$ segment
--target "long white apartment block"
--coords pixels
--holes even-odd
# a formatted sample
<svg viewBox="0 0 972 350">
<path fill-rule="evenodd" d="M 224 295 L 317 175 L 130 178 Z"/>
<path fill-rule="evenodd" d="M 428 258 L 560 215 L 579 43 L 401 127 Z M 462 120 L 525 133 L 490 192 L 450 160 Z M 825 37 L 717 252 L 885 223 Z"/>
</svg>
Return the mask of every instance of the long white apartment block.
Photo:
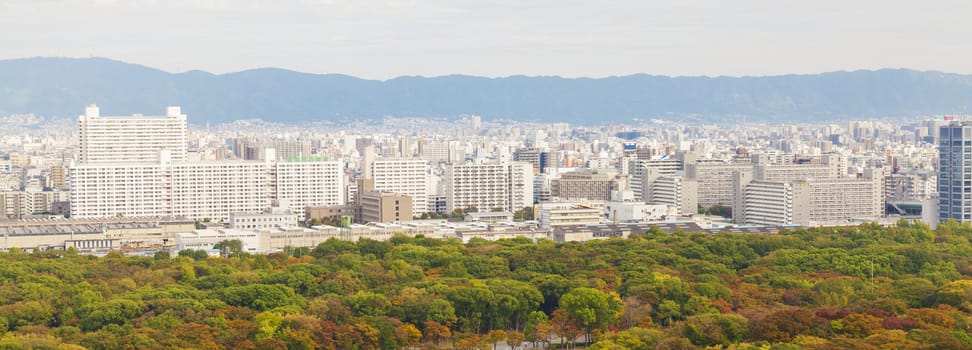
<svg viewBox="0 0 972 350">
<path fill-rule="evenodd" d="M 85 114 L 78 117 L 78 137 L 77 160 L 80 164 L 99 162 L 109 163 L 116 162 L 156 162 L 160 150 L 169 150 L 172 161 L 185 161 L 187 152 L 187 118 L 178 107 L 167 107 L 165 116 L 146 116 L 139 114 L 128 116 L 101 116 L 99 108 L 93 104 L 86 108 Z"/>
<path fill-rule="evenodd" d="M 165 177 L 160 163 L 124 164 L 75 164 L 69 168 L 69 180 L 71 184 L 71 218 L 124 217 L 159 217 L 167 215 L 171 210 L 171 200 L 167 196 L 170 181 Z"/>
<path fill-rule="evenodd" d="M 533 169 L 531 164 L 518 162 L 498 163 L 476 164 L 472 163 L 452 164 L 446 167 L 445 178 L 445 189 L 447 200 L 447 211 L 451 212 L 457 209 L 463 209 L 474 207 L 482 211 L 488 211 L 496 209 L 513 212 L 533 205 Z"/>
<path fill-rule="evenodd" d="M 88 218 L 120 216 L 129 217 L 182 217 L 194 219 L 228 220 L 231 213 L 258 213 L 270 208 L 274 198 L 296 213 L 302 214 L 304 207 L 344 204 L 342 175 L 338 161 L 293 162 L 225 161 L 167 163 L 163 161 L 155 164 L 80 164 L 71 167 L 70 175 L 72 183 L 77 189 L 71 192 L 71 217 Z"/>
<path fill-rule="evenodd" d="M 733 218 L 737 224 L 780 225 L 797 224 L 807 226 L 813 226 L 851 223 L 855 220 L 875 220 L 884 215 L 884 178 L 877 169 L 869 169 L 862 178 L 839 177 L 774 181 L 755 179 L 751 173 L 736 171 L 733 176 L 734 195 Z"/>
<path fill-rule="evenodd" d="M 167 216 L 228 221 L 230 213 L 241 212 L 260 212 L 270 207 L 270 190 L 271 179 L 269 175 L 270 167 L 268 163 L 259 161 L 213 161 L 209 162 L 175 163 L 162 168 L 163 177 L 169 179 L 168 190 L 159 194 L 171 203 Z"/>
<path fill-rule="evenodd" d="M 428 185 L 429 161 L 420 159 L 381 159 L 373 162 L 372 172 L 374 183 L 374 190 L 382 192 L 393 192 L 403 194 L 412 198 L 412 213 L 417 216 L 430 211 L 428 207 L 429 190 Z"/>
<path fill-rule="evenodd" d="M 824 179 L 837 177 L 838 167 L 836 163 L 831 164 L 796 164 L 774 165 L 764 165 L 762 164 L 754 166 L 754 178 L 758 180 L 769 181 L 788 181 L 798 179 Z"/>
</svg>

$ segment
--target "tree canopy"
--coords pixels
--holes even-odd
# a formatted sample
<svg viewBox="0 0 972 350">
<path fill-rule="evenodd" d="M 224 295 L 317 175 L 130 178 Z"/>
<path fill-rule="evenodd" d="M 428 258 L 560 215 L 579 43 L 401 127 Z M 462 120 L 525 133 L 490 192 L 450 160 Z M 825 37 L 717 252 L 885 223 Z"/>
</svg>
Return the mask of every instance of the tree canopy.
<svg viewBox="0 0 972 350">
<path fill-rule="evenodd" d="M 520 239 L 470 242 L 399 236 L 386 242 L 329 240 L 314 248 L 257 256 L 235 249 L 235 242 L 224 242 L 230 254 L 211 256 L 201 251 L 184 251 L 174 256 L 127 257 L 114 252 L 103 258 L 58 252 L 25 252 L 14 249 L 0 256 L 0 348 L 122 349 L 127 348 L 162 349 L 170 348 L 233 349 L 292 348 L 307 349 L 488 348 L 501 343 L 546 347 L 558 343 L 589 342 L 592 349 L 686 349 L 707 347 L 732 349 L 847 348 L 887 348 L 970 349 L 972 340 L 972 225 L 945 222 L 933 230 L 920 223 L 903 221 L 893 228 L 874 225 L 790 230 L 771 235 L 646 232 L 628 238 L 564 244 Z"/>
</svg>

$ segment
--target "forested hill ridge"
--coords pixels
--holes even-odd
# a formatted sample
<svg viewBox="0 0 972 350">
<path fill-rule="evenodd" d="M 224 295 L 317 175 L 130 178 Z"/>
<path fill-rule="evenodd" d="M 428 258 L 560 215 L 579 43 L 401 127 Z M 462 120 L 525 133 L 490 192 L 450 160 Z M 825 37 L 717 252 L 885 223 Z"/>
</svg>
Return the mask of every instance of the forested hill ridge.
<svg viewBox="0 0 972 350">
<path fill-rule="evenodd" d="M 193 123 L 218 122 L 255 118 L 281 122 L 381 118 L 385 116 L 454 118 L 466 114 L 482 115 L 486 118 L 586 124 L 619 122 L 628 123 L 638 119 L 692 117 L 702 121 L 729 122 L 739 120 L 785 122 L 856 118 L 911 117 L 920 115 L 965 113 L 972 99 L 972 76 L 937 72 L 893 69 L 759 77 L 669 77 L 643 74 L 601 78 L 565 78 L 553 76 L 489 78 L 457 75 L 436 77 L 407 76 L 383 81 L 361 79 L 341 74 L 310 74 L 280 69 L 266 68 L 218 75 L 200 71 L 174 73 L 102 58 L 29 58 L 0 60 L 0 115 L 33 113 L 45 117 L 74 117 L 81 113 L 86 105 L 97 102 L 108 115 L 151 114 L 167 105 L 181 105 Z"/>
<path fill-rule="evenodd" d="M 799 229 L 774 235 L 757 235 L 649 232 L 622 239 L 563 244 L 514 240 L 462 242 L 398 236 L 387 242 L 364 240 L 354 243 L 332 239 L 312 249 L 303 248 L 265 256 L 234 252 L 225 258 L 208 257 L 203 251 L 182 251 L 176 256 L 126 257 L 116 253 L 100 258 L 61 251 L 28 253 L 15 250 L 0 254 L 0 348 L 121 349 L 395 349 L 408 347 L 434 349 L 488 349 L 501 342 L 545 348 L 566 339 L 590 339 L 590 349 L 922 349 L 972 349 L 972 225 L 949 222 L 934 229 L 902 220 L 895 228 L 872 225 L 838 228 Z"/>
</svg>

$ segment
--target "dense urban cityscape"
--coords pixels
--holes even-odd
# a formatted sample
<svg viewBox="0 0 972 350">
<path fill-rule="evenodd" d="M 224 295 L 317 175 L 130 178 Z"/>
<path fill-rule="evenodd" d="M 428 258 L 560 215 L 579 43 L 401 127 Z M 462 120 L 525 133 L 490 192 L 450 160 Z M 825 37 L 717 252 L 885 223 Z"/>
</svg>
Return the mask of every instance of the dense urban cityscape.
<svg viewBox="0 0 972 350">
<path fill-rule="evenodd" d="M 397 234 L 459 239 L 524 237 L 564 242 L 627 236 L 645 226 L 687 225 L 711 231 L 772 232 L 791 227 L 843 226 L 874 222 L 889 226 L 901 219 L 920 219 L 933 227 L 941 220 L 969 221 L 970 214 L 960 180 L 938 186 L 938 179 L 959 178 L 963 172 L 963 142 L 970 137 L 955 116 L 927 116 L 905 121 L 860 120 L 843 123 L 699 125 L 654 119 L 637 125 L 583 126 L 488 120 L 472 115 L 451 121 L 388 117 L 379 125 L 289 125 L 250 120 L 218 125 L 198 125 L 178 107 L 165 107 L 162 115 L 103 116 L 95 104 L 85 107 L 74 128 L 61 130 L 11 128 L 0 146 L 8 151 L 0 207 L 3 211 L 4 248 L 75 249 L 100 255 L 116 249 L 134 254 L 150 254 L 156 250 L 205 249 L 216 255 L 215 245 L 226 240 L 241 239 L 246 251 L 267 253 L 297 246 L 312 247 L 332 237 L 355 240 L 360 237 L 383 240 Z"/>
</svg>

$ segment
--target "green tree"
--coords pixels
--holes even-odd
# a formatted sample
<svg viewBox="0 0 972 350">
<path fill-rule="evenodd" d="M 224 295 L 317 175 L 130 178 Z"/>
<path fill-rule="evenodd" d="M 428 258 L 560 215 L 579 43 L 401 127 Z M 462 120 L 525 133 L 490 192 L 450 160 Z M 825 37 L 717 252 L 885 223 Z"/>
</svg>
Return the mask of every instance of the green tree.
<svg viewBox="0 0 972 350">
<path fill-rule="evenodd" d="M 242 306 L 261 311 L 269 310 L 278 307 L 291 305 L 296 306 L 301 306 L 306 303 L 304 299 L 296 294 L 290 287 L 275 284 L 271 285 L 265 284 L 252 284 L 244 286 L 232 286 L 225 289 L 221 294 L 221 299 L 228 304 L 236 306 Z"/>
<path fill-rule="evenodd" d="M 531 343 L 536 347 L 539 342 L 545 340 L 545 335 L 541 332 L 544 327 L 549 327 L 549 321 L 547 316 L 544 312 L 538 311 L 532 311 L 527 317 L 524 328 L 524 334 L 525 340 Z"/>
<path fill-rule="evenodd" d="M 562 297 L 561 302 L 561 307 L 567 312 L 568 316 L 577 322 L 585 330 L 586 340 L 590 343 L 592 331 L 596 329 L 603 330 L 608 326 L 613 324 L 617 321 L 623 306 L 623 304 L 619 296 L 613 292 L 608 293 L 594 288 L 575 288 Z"/>
<path fill-rule="evenodd" d="M 233 256 L 238 256 L 242 252 L 243 248 L 243 242 L 237 239 L 232 240 L 224 240 L 217 243 L 213 246 L 214 249 L 221 252 L 224 257 Z"/>
</svg>

